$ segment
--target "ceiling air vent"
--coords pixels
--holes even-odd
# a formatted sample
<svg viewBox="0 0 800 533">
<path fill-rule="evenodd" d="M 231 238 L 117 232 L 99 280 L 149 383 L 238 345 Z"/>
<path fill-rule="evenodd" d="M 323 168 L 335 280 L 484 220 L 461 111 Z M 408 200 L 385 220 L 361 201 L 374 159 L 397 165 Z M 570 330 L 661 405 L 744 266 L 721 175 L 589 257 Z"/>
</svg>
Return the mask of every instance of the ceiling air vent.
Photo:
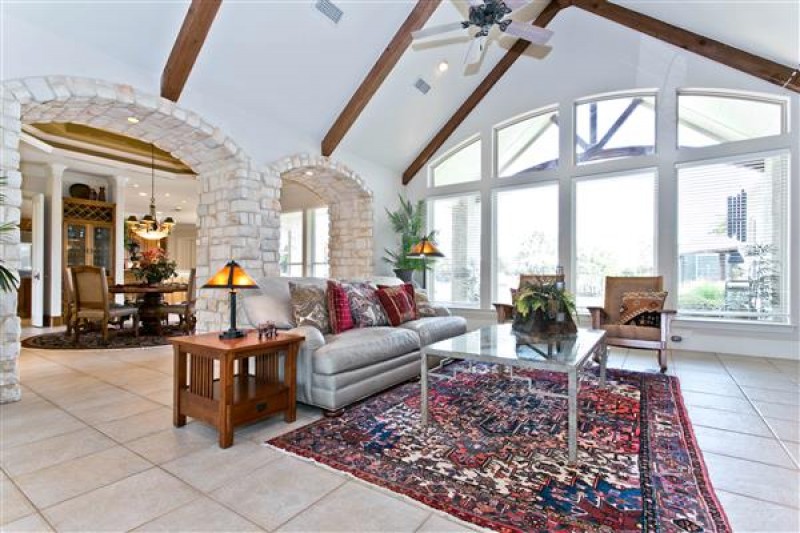
<svg viewBox="0 0 800 533">
<path fill-rule="evenodd" d="M 422 94 L 426 94 L 430 91 L 431 87 L 426 81 L 421 78 L 418 78 L 414 84 L 414 87 L 419 90 Z"/>
<path fill-rule="evenodd" d="M 315 4 L 315 8 L 328 18 L 336 24 L 340 21 L 343 14 L 343 11 L 329 0 L 317 0 Z"/>
</svg>

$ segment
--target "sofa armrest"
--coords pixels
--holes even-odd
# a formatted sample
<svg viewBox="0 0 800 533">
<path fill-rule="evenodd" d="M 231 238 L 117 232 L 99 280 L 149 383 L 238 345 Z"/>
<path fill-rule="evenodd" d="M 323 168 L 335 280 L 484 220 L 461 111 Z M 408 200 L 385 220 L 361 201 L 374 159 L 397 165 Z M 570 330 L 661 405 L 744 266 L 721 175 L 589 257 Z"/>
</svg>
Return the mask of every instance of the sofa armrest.
<svg viewBox="0 0 800 533">
<path fill-rule="evenodd" d="M 606 314 L 604 308 L 591 306 L 587 308 L 591 315 L 593 329 L 600 329 L 606 318 Z"/>
<path fill-rule="evenodd" d="M 305 325 L 296 327 L 285 332 L 288 334 L 294 334 L 303 336 L 305 340 L 302 346 L 313 351 L 325 345 L 326 342 L 324 337 L 320 330 L 312 326 Z"/>
<path fill-rule="evenodd" d="M 287 333 L 292 334 L 302 335 L 305 339 L 300 348 L 297 359 L 297 399 L 306 402 L 311 402 L 312 398 L 311 394 L 313 366 L 313 355 L 316 350 L 325 345 L 325 339 L 320 330 L 312 326 L 301 326 L 288 330 Z"/>
<path fill-rule="evenodd" d="M 451 316 L 451 312 L 448 307 L 437 305 L 432 305 L 428 306 L 433 310 L 435 314 L 434 316 L 441 317 Z"/>
</svg>

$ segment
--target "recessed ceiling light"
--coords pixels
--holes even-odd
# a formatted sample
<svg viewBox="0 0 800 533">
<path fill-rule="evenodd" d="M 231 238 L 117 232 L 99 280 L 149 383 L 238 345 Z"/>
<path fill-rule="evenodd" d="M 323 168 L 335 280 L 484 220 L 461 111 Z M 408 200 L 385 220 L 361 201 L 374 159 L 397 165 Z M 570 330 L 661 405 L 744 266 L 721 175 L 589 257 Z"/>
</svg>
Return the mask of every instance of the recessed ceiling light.
<svg viewBox="0 0 800 533">
<path fill-rule="evenodd" d="M 127 121 L 132 124 L 137 124 L 141 121 L 136 117 L 134 116 L 129 116 L 128 118 L 127 116 Z"/>
<path fill-rule="evenodd" d="M 170 193 L 166 192 L 164 196 L 166 197 L 170 197 Z"/>
<path fill-rule="evenodd" d="M 449 64 L 447 61 L 443 60 L 438 65 L 438 70 L 443 73 L 447 71 L 449 68 Z"/>
<path fill-rule="evenodd" d="M 308 170 L 303 173 L 307 176 L 313 176 L 314 174 L 314 172 L 310 170 Z"/>
<path fill-rule="evenodd" d="M 180 202 L 184 204 L 187 203 L 187 199 L 186 201 L 185 199 Z"/>
<path fill-rule="evenodd" d="M 138 188 L 139 186 L 139 184 L 135 183 L 131 186 L 133 186 L 133 188 Z"/>
<path fill-rule="evenodd" d="M 145 192 L 139 192 L 138 195 L 142 197 L 146 197 L 147 195 L 147 193 Z"/>
</svg>

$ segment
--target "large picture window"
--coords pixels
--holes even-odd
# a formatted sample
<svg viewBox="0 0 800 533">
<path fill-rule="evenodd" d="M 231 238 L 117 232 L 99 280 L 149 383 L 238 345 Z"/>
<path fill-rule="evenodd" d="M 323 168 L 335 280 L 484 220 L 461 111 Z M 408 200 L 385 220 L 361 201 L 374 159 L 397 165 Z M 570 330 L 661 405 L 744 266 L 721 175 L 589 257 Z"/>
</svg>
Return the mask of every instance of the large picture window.
<svg viewBox="0 0 800 533">
<path fill-rule="evenodd" d="M 737 95 L 709 94 L 687 92 L 678 94 L 678 146 L 683 147 L 700 147 L 781 134 L 787 132 L 785 101 L 775 100 Z"/>
<path fill-rule="evenodd" d="M 576 297 L 579 307 L 603 306 L 605 276 L 636 276 L 653 274 L 655 257 L 655 171 L 649 170 L 628 174 L 575 180 L 575 231 Z"/>
<path fill-rule="evenodd" d="M 428 285 L 432 299 L 439 302 L 465 306 L 478 306 L 480 301 L 481 253 L 481 201 L 478 193 L 429 200 L 430 202 L 428 226 L 430 230 L 435 230 L 438 248 L 445 256 L 436 261 L 428 278 Z"/>
<path fill-rule="evenodd" d="M 745 156 L 731 161 L 697 164 L 678 168 L 678 186 L 679 312 L 687 315 L 782 322 L 788 321 L 788 294 L 785 281 L 788 237 L 788 153 L 761 157 Z"/>
<path fill-rule="evenodd" d="M 497 167 L 496 174 L 500 177 L 508 177 L 523 173 L 557 167 L 559 155 L 559 136 L 558 115 L 557 111 L 547 111 L 529 117 L 509 125 L 496 129 Z"/>
<path fill-rule="evenodd" d="M 655 153 L 655 95 L 639 95 L 595 100 L 578 103 L 575 107 L 575 145 L 576 162 L 580 164 L 596 161 L 651 154 Z"/>
<path fill-rule="evenodd" d="M 303 232 L 304 228 L 303 211 L 282 213 L 280 217 L 281 228 L 280 235 L 280 253 L 279 264 L 281 275 L 285 276 L 300 277 L 304 276 L 304 239 Z"/>
<path fill-rule="evenodd" d="M 437 187 L 475 181 L 479 181 L 481 177 L 481 142 L 479 138 L 466 144 L 455 151 L 447 155 L 432 167 L 431 174 L 431 186 Z"/>
<path fill-rule="evenodd" d="M 519 287 L 519 275 L 532 273 L 551 274 L 555 273 L 558 262 L 558 219 L 559 215 L 557 183 L 550 182 L 534 186 L 498 191 L 495 196 L 495 261 L 494 298 L 498 301 L 510 301 L 510 289 Z"/>
</svg>

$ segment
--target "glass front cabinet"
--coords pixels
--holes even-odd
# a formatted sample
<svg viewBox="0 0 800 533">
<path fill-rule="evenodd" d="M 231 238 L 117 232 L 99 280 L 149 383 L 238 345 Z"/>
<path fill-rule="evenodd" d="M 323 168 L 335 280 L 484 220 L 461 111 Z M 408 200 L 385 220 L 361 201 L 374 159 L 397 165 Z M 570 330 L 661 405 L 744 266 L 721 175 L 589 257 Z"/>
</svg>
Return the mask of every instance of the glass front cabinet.
<svg viewBox="0 0 800 533">
<path fill-rule="evenodd" d="M 104 267 L 110 280 L 114 277 L 115 204 L 97 201 L 71 198 L 63 198 L 64 214 L 63 259 L 65 267 L 84 265 Z"/>
</svg>

